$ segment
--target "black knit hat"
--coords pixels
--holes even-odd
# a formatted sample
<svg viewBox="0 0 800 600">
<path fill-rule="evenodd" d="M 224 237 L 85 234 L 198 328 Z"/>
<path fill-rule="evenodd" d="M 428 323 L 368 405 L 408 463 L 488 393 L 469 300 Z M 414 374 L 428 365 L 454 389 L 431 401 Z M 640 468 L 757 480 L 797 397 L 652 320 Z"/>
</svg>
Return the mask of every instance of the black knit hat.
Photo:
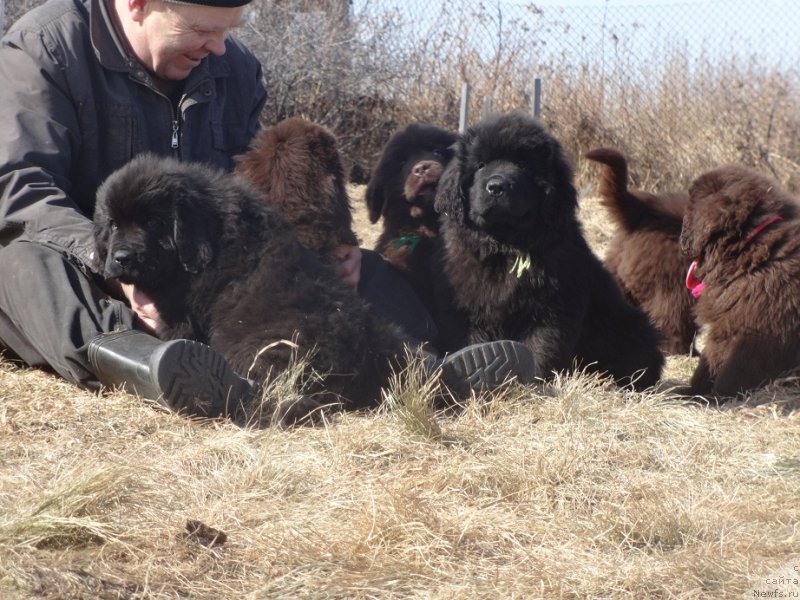
<svg viewBox="0 0 800 600">
<path fill-rule="evenodd" d="M 244 6 L 248 4 L 253 0 L 168 0 L 166 1 L 181 4 L 189 4 L 213 7 L 231 8 Z"/>
</svg>

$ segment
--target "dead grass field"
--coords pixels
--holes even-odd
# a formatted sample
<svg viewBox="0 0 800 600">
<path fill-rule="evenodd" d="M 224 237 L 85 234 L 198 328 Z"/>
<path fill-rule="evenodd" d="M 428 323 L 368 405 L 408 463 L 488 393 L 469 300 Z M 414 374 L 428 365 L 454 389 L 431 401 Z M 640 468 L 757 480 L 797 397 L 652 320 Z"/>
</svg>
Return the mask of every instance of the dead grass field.
<svg viewBox="0 0 800 600">
<path fill-rule="evenodd" d="M 51 376 L 0 362 L 0 598 L 198 598 L 754 598 L 754 592 L 800 593 L 800 383 L 789 378 L 721 410 L 680 402 L 668 395 L 668 383 L 687 380 L 695 358 L 670 359 L 663 388 L 642 394 L 624 393 L 594 379 L 574 375 L 539 387 L 511 387 L 493 396 L 474 399 L 460 415 L 431 415 L 415 382 L 388 391 L 388 407 L 369 415 L 345 415 L 326 426 L 288 431 L 239 429 L 225 422 L 199 422 L 177 417 L 121 392 L 93 396 Z M 602 211 L 593 200 L 582 200 L 582 215 L 588 236 L 600 253 L 609 233 Z M 365 247 L 376 235 L 358 215 Z"/>
</svg>

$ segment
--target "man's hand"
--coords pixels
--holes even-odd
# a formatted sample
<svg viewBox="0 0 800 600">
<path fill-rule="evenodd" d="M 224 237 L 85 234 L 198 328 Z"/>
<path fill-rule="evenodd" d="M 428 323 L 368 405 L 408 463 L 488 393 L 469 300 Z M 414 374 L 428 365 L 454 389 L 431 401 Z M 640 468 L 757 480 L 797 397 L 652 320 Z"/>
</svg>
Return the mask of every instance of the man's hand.
<svg viewBox="0 0 800 600">
<path fill-rule="evenodd" d="M 360 279 L 360 274 L 362 255 L 360 248 L 358 246 L 344 245 L 340 245 L 333 251 L 333 255 L 336 262 L 336 269 L 337 273 L 344 282 L 356 290 Z"/>
<path fill-rule="evenodd" d="M 155 333 L 160 320 L 160 316 L 158 311 L 152 300 L 132 284 L 121 284 L 122 292 L 128 300 L 132 309 L 149 332 Z"/>
</svg>

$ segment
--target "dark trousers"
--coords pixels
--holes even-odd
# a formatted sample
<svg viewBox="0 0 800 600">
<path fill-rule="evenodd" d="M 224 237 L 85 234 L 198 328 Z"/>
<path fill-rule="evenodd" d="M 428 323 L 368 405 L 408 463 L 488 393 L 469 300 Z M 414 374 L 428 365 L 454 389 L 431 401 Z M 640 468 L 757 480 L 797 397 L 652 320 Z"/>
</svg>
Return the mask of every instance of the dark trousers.
<svg viewBox="0 0 800 600">
<path fill-rule="evenodd" d="M 414 290 L 398 270 L 389 263 L 385 258 L 375 251 L 362 249 L 362 262 L 358 293 L 372 307 L 373 311 L 387 320 L 398 325 L 409 338 L 408 343 L 413 346 L 424 343 L 430 351 L 434 351 L 437 344 L 438 330 L 432 317 Z"/>
<path fill-rule="evenodd" d="M 37 243 L 15 241 L 0 249 L 0 352 L 29 365 L 54 371 L 66 380 L 94 389 L 100 386 L 88 362 L 86 349 L 90 341 L 100 333 L 139 328 L 135 314 L 124 301 L 110 297 L 104 289 L 102 279 L 86 273 L 57 250 Z M 392 266 L 374 251 L 363 250 L 363 255 L 359 293 L 377 313 L 401 327 L 411 339 L 434 343 L 437 330 L 430 316 L 405 280 Z"/>
<path fill-rule="evenodd" d="M 89 341 L 101 333 L 137 327 L 135 315 L 124 301 L 109 297 L 102 287 L 102 281 L 86 274 L 57 250 L 37 243 L 16 241 L 0 249 L 0 345 L 11 352 L 11 356 L 20 359 L 29 365 L 54 371 L 65 379 L 86 387 L 97 387 L 96 379 L 87 362 L 86 349 Z"/>
</svg>

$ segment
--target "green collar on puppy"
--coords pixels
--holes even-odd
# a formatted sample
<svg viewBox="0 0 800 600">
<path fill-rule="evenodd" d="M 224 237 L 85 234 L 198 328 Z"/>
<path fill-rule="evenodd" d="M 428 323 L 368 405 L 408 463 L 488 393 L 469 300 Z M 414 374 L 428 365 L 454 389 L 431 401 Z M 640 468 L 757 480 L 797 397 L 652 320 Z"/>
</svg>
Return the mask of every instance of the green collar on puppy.
<svg viewBox="0 0 800 600">
<path fill-rule="evenodd" d="M 392 247 L 396 249 L 406 246 L 409 252 L 413 252 L 416 246 L 418 245 L 422 238 L 422 236 L 418 234 L 410 234 L 402 236 L 393 242 Z"/>
<path fill-rule="evenodd" d="M 527 271 L 532 267 L 532 260 L 530 254 L 526 253 L 517 255 L 509 273 L 514 273 L 517 278 L 519 278 Z"/>
</svg>

